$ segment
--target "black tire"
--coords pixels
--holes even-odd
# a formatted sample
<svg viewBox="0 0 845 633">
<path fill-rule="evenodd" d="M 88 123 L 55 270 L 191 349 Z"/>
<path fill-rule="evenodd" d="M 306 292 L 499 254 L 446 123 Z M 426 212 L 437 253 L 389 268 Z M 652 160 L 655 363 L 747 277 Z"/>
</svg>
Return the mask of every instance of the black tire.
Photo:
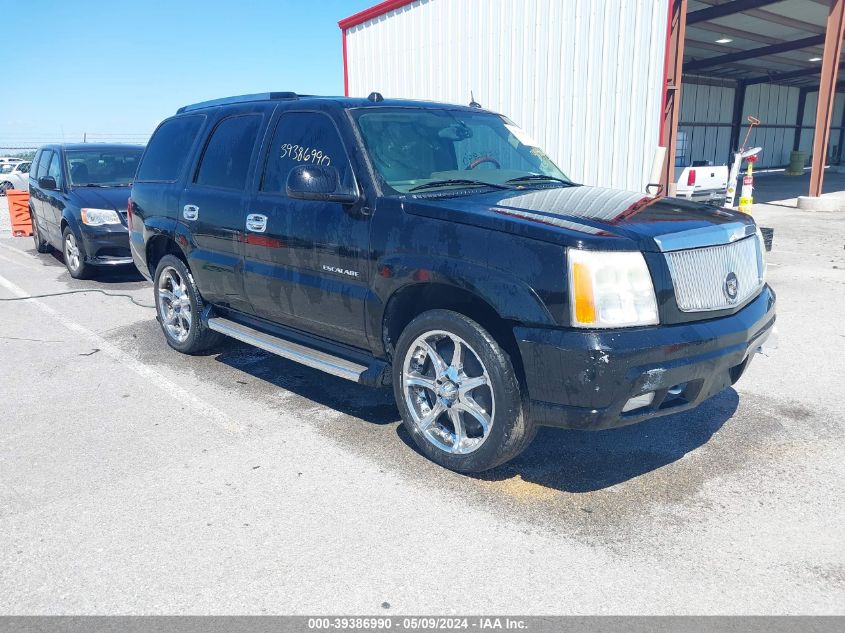
<svg viewBox="0 0 845 633">
<path fill-rule="evenodd" d="M 451 470 L 464 473 L 475 473 L 493 468 L 514 458 L 528 446 L 536 434 L 536 426 L 528 417 L 521 386 L 509 356 L 486 330 L 473 320 L 461 314 L 447 310 L 432 310 L 419 315 L 405 328 L 399 338 L 393 361 L 393 384 L 396 401 L 406 429 L 419 449 L 432 461 Z M 455 335 L 469 346 L 476 360 L 480 361 L 490 384 L 481 388 L 490 392 L 495 403 L 488 432 L 476 449 L 464 454 L 457 454 L 436 446 L 414 421 L 406 397 L 404 386 L 405 361 L 411 347 L 419 338 L 431 333 L 440 337 L 439 331 Z M 426 363 L 430 363 L 430 357 L 426 357 Z"/>
<path fill-rule="evenodd" d="M 30 210 L 32 230 L 36 251 L 42 254 L 49 253 L 52 249 L 49 243 L 44 240 L 40 232 L 40 231 L 35 214 Z"/>
<path fill-rule="evenodd" d="M 224 336 L 209 329 L 201 317 L 205 304 L 188 267 L 181 259 L 173 255 L 169 254 L 162 257 L 156 268 L 154 279 L 154 287 L 156 310 L 156 317 L 161 327 L 167 342 L 173 349 L 186 354 L 198 354 L 220 344 Z M 184 295 L 187 299 L 190 306 L 191 316 L 190 325 L 187 329 L 187 336 L 182 341 L 168 328 L 164 315 L 168 314 L 166 302 L 161 296 L 160 287 L 162 276 L 173 269 L 185 286 Z"/>
<path fill-rule="evenodd" d="M 6 191 L 10 189 L 14 189 L 14 184 L 9 181 L 5 181 L 1 183 L 0 184 L 0 196 L 4 196 L 6 195 Z"/>
<path fill-rule="evenodd" d="M 62 252 L 65 264 L 68 271 L 72 278 L 77 279 L 86 279 L 90 277 L 93 271 L 93 267 L 85 263 L 85 252 L 82 245 L 73 232 L 70 226 L 66 226 L 63 232 L 62 247 Z M 76 249 L 76 256 L 74 257 L 72 249 Z"/>
</svg>

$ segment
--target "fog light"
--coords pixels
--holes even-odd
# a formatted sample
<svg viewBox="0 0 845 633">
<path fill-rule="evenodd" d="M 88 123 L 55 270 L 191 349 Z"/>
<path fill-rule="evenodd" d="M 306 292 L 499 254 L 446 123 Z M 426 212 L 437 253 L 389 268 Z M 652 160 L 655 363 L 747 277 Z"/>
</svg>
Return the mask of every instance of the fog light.
<svg viewBox="0 0 845 633">
<path fill-rule="evenodd" d="M 631 398 L 627 401 L 622 410 L 622 413 L 648 406 L 654 401 L 654 392 L 648 392 Z"/>
</svg>

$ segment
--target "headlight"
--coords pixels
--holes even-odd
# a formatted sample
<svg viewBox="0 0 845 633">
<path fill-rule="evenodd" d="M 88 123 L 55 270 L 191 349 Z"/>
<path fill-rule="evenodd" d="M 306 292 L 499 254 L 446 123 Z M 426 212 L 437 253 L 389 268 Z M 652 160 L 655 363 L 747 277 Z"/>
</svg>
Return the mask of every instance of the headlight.
<svg viewBox="0 0 845 633">
<path fill-rule="evenodd" d="M 90 226 L 99 226 L 109 224 L 120 224 L 121 220 L 116 211 L 109 209 L 82 208 L 81 211 L 81 218 L 83 223 Z"/>
<path fill-rule="evenodd" d="M 569 248 L 568 256 L 571 320 L 574 327 L 599 328 L 651 325 L 659 323 L 658 313 L 653 283 L 646 263 L 641 252 L 591 251 Z"/>
</svg>

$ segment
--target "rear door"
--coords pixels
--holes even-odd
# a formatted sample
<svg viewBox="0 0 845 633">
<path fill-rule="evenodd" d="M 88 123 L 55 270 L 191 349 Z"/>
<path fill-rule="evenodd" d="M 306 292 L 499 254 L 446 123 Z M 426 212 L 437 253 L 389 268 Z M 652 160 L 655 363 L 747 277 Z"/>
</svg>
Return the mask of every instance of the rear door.
<svg viewBox="0 0 845 633">
<path fill-rule="evenodd" d="M 38 184 L 38 178 L 46 176 L 52 154 L 52 150 L 42 148 L 36 156 L 31 170 L 32 184 L 30 191 L 30 201 L 41 231 L 42 238 L 50 242 L 55 246 L 53 222 L 46 216 L 43 209 L 44 193 Z"/>
<path fill-rule="evenodd" d="M 64 172 L 62 164 L 63 156 L 62 151 L 53 151 L 46 174 L 54 179 L 57 186 L 57 190 L 43 190 L 42 215 L 47 218 L 52 227 L 52 244 L 61 244 L 62 240 L 61 229 L 61 219 L 66 203 L 66 196 L 64 192 Z"/>
<path fill-rule="evenodd" d="M 256 313 L 264 318 L 359 347 L 365 347 L 364 308 L 368 290 L 365 261 L 369 242 L 369 217 L 340 203 L 291 199 L 285 193 L 287 176 L 294 167 L 308 163 L 335 166 L 342 181 L 354 182 L 354 175 L 347 151 L 336 126 L 329 116 L 321 112 L 290 111 L 281 107 L 271 123 L 271 131 L 261 157 L 262 172 L 257 174 L 255 190 L 249 201 L 245 221 L 244 256 L 246 293 Z"/>
<path fill-rule="evenodd" d="M 246 186 L 264 117 L 262 112 L 243 112 L 226 115 L 216 122 L 207 138 L 199 159 L 183 193 L 179 220 L 189 228 L 195 245 L 188 255 L 192 273 L 205 299 L 212 303 L 240 310 L 248 310 L 249 304 L 244 296 L 241 247 L 246 197 Z"/>
</svg>

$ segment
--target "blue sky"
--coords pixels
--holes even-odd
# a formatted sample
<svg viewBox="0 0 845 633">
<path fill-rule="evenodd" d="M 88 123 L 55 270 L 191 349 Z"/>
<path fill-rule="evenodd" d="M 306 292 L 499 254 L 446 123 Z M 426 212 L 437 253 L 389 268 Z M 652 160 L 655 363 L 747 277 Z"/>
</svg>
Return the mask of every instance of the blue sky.
<svg viewBox="0 0 845 633">
<path fill-rule="evenodd" d="M 246 0 L 242 1 L 150 0 L 73 1 L 40 0 L 15 11 L 4 23 L 4 49 L 14 43 L 15 52 L 7 53 L 0 103 L 0 146 L 22 141 L 81 140 L 81 135 L 149 134 L 158 122 L 184 104 L 231 95 L 284 89 L 315 94 L 343 94 L 341 34 L 336 21 L 375 4 L 379 0 Z M 21 35 L 9 37 L 12 29 Z"/>
</svg>

